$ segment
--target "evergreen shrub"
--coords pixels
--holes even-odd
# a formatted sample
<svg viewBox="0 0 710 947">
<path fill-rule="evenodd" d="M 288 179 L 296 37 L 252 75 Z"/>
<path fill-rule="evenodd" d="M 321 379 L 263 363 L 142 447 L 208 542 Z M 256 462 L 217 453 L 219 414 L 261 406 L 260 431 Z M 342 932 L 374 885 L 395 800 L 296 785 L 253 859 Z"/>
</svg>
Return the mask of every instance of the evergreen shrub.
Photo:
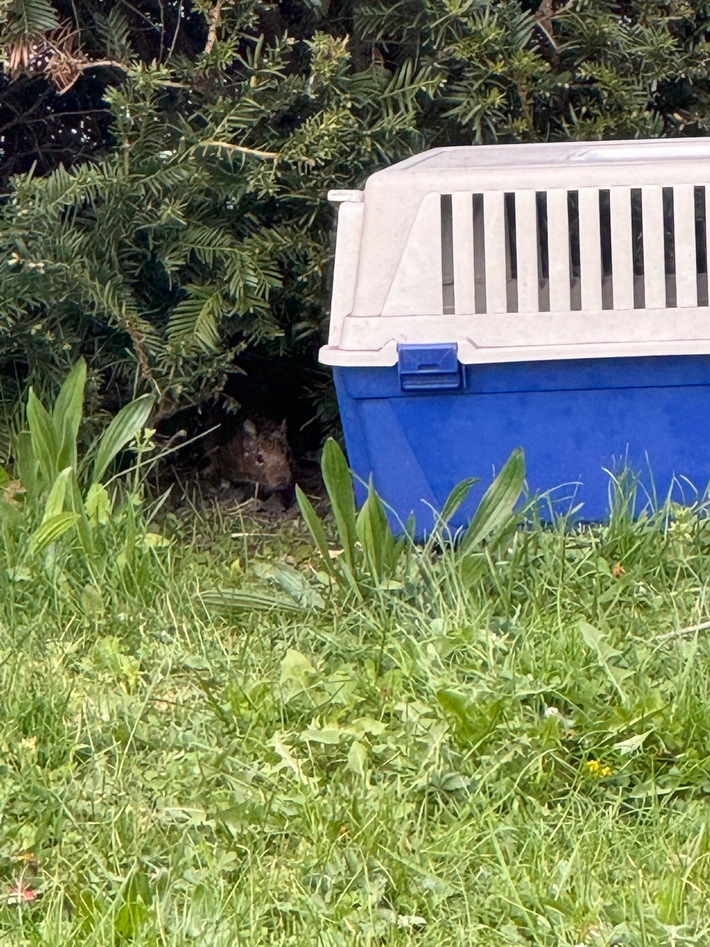
<svg viewBox="0 0 710 947">
<path fill-rule="evenodd" d="M 162 414 L 215 393 L 244 348 L 298 355 L 311 365 L 325 323 L 334 221 L 325 197 L 328 188 L 360 187 L 369 173 L 427 147 L 475 143 L 707 134 L 710 117 L 709 55 L 710 4 L 683 0 L 544 0 L 540 4 L 514 0 L 115 0 L 0 0 L 0 194 L 0 380 L 6 408 L 12 408 L 23 385 L 52 386 L 81 355 L 90 362 L 91 410 L 115 410 L 140 391 L 155 394 Z"/>
</svg>

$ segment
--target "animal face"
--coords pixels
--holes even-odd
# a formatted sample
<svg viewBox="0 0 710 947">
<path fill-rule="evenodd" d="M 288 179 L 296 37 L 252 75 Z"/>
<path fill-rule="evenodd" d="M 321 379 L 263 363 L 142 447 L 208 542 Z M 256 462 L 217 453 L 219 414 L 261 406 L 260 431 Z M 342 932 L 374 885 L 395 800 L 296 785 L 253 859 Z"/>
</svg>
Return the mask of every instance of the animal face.
<svg viewBox="0 0 710 947">
<path fill-rule="evenodd" d="M 291 483 L 293 474 L 291 453 L 286 435 L 286 423 L 278 424 L 262 419 L 247 419 L 242 426 L 240 444 L 234 445 L 239 449 L 238 466 L 239 479 L 247 480 L 272 489 L 283 489 Z"/>
</svg>

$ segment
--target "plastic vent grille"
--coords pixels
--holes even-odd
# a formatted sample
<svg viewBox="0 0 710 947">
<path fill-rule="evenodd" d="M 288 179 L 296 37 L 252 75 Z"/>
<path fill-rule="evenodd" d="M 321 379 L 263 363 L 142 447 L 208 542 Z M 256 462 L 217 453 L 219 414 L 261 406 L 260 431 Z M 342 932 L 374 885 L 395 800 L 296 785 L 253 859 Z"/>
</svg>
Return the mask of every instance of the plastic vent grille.
<svg viewBox="0 0 710 947">
<path fill-rule="evenodd" d="M 707 188 L 684 184 L 671 187 L 658 186 L 503 191 L 443 194 L 440 198 L 441 234 L 441 293 L 443 314 L 562 312 L 708 307 Z"/>
</svg>

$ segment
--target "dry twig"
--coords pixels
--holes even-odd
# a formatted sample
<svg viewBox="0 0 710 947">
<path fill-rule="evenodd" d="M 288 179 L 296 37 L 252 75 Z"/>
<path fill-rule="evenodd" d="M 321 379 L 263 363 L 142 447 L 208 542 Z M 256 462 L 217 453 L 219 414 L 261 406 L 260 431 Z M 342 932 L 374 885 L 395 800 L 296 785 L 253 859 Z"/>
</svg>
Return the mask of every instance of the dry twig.
<svg viewBox="0 0 710 947">
<path fill-rule="evenodd" d="M 680 629 L 658 636 L 656 640 L 661 641 L 677 638 L 696 633 L 701 631 L 710 630 L 710 621 L 705 621 L 705 622 Z"/>
</svg>

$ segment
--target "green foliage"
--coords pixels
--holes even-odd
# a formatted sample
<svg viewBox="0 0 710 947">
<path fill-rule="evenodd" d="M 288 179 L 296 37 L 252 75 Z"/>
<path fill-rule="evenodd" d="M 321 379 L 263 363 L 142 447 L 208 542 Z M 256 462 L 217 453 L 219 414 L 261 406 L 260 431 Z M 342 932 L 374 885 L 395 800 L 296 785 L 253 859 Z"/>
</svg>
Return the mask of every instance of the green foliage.
<svg viewBox="0 0 710 947">
<path fill-rule="evenodd" d="M 58 0 L 6 0 L 0 7 L 0 44 L 9 76 L 0 86 L 0 116 L 7 112 L 4 175 L 8 176 L 0 220 L 0 376 L 47 386 L 80 355 L 90 358 L 97 392 L 108 387 L 121 404 L 140 387 L 160 398 L 164 409 L 213 391 L 222 372 L 245 346 L 312 352 L 320 337 L 327 299 L 333 219 L 323 197 L 329 188 L 361 186 L 368 173 L 427 147 L 478 142 L 701 134 L 710 128 L 710 85 L 704 60 L 710 13 L 706 3 L 668 2 L 528 2 L 524 0 L 385 0 L 275 3 L 268 0 L 209 0 L 177 6 L 160 1 L 162 27 L 149 28 L 156 6 L 139 0 L 107 11 L 99 0 L 69 5 Z M 41 86 L 47 91 L 48 121 L 36 122 L 31 107 Z"/>
<path fill-rule="evenodd" d="M 710 645 L 707 616 L 710 551 L 709 509 L 668 506 L 654 517 L 591 528 L 518 528 L 499 543 L 490 532 L 474 583 L 465 566 L 475 555 L 445 544 L 399 560 L 400 589 L 370 595 L 366 560 L 355 531 L 355 561 L 364 595 L 327 575 L 306 531 L 294 520 L 279 530 L 215 513 L 209 521 L 165 515 L 160 536 L 138 524 L 131 532 L 113 520 L 88 568 L 67 534 L 43 554 L 24 558 L 21 570 L 0 542 L 0 939 L 13 947 L 160 945 L 379 947 L 701 946 L 709 940 Z M 339 458 L 329 450 L 331 482 L 339 489 Z M 454 493 L 450 509 L 464 498 L 469 483 Z"/>
<path fill-rule="evenodd" d="M 397 585 L 395 575 L 401 562 L 408 554 L 407 537 L 394 538 L 383 504 L 370 482 L 366 499 L 360 510 L 356 511 L 353 481 L 344 455 L 337 442 L 330 437 L 324 447 L 321 465 L 324 480 L 335 522 L 338 539 L 342 548 L 331 552 L 323 524 L 306 494 L 297 485 L 296 494 L 301 514 L 316 544 L 325 573 L 342 587 L 353 590 L 359 598 L 366 592 L 386 588 L 393 582 Z"/>
<path fill-rule="evenodd" d="M 0 519 L 6 554 L 17 557 L 15 565 L 20 567 L 24 553 L 31 557 L 52 547 L 61 537 L 70 532 L 75 534 L 87 559 L 95 555 L 102 528 L 110 522 L 115 503 L 103 478 L 120 452 L 137 439 L 145 427 L 153 406 L 153 395 L 143 395 L 123 407 L 100 436 L 79 456 L 78 441 L 84 406 L 84 392 L 87 372 L 85 362 L 81 359 L 68 373 L 51 410 L 47 409 L 30 388 L 26 409 L 27 429 L 18 433 L 14 454 L 17 462 L 16 480 L 0 468 L 1 486 L 5 493 L 0 503 Z"/>
<path fill-rule="evenodd" d="M 331 438 L 324 445 L 321 468 L 340 547 L 337 551 L 330 549 L 324 525 L 305 493 L 297 485 L 296 496 L 300 511 L 313 539 L 326 575 L 343 588 L 355 592 L 358 597 L 389 588 L 401 588 L 401 575 L 406 573 L 410 556 L 416 553 L 412 540 L 415 528 L 413 519 L 406 524 L 400 524 L 399 537 L 394 534 L 383 503 L 370 480 L 366 498 L 358 512 L 356 508 L 353 480 L 344 455 L 336 441 Z M 483 496 L 467 527 L 459 537 L 457 557 L 471 568 L 470 556 L 479 555 L 483 544 L 508 533 L 520 521 L 515 511 L 523 490 L 525 479 L 525 464 L 522 450 L 518 449 L 511 456 Z M 454 488 L 438 518 L 424 552 L 425 557 L 440 543 L 448 539 L 448 524 L 478 480 L 472 477 Z"/>
<path fill-rule="evenodd" d="M 0 12 L 4 15 L 3 32 L 3 38 L 5 42 L 11 42 L 41 35 L 59 29 L 60 21 L 56 10 L 50 0 L 5 0 L 4 6 L 0 7 Z"/>
</svg>

